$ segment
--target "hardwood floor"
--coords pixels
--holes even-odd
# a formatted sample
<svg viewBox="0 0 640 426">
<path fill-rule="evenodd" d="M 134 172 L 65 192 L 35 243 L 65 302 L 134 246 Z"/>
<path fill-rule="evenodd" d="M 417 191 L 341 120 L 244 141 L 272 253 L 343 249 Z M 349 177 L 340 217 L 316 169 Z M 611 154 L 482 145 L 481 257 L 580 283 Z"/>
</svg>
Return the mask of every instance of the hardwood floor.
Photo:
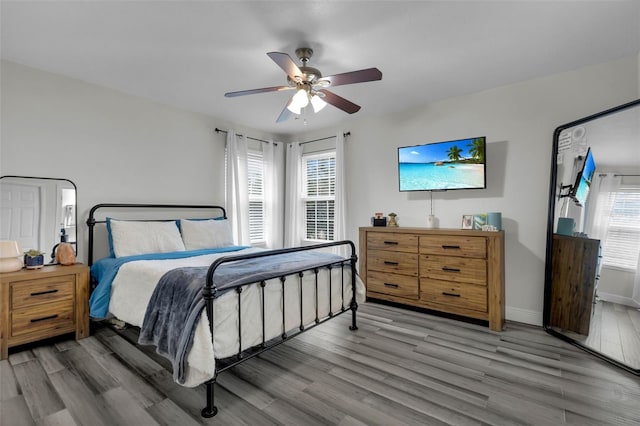
<svg viewBox="0 0 640 426">
<path fill-rule="evenodd" d="M 359 308 L 357 332 L 348 331 L 350 315 L 344 315 L 318 327 L 262 355 L 221 374 L 216 389 L 216 404 L 220 410 L 217 416 L 207 420 L 198 415 L 204 403 L 203 387 L 185 388 L 174 383 L 166 362 L 149 347 L 136 347 L 110 328 L 98 328 L 91 337 L 79 341 L 65 340 L 11 354 L 8 360 L 0 361 L 0 425 L 195 425 L 199 424 L 246 425 L 286 424 L 291 425 L 402 425 L 640 425 L 640 379 L 614 367 L 534 327 L 508 322 L 506 331 L 498 333 L 480 326 L 367 302 Z"/>
<path fill-rule="evenodd" d="M 576 333 L 560 330 L 565 334 L 593 349 L 601 352 L 635 369 L 640 369 L 640 309 L 635 308 L 616 303 L 599 300 L 594 309 L 594 313 L 590 323 L 589 336 L 584 336 Z"/>
</svg>

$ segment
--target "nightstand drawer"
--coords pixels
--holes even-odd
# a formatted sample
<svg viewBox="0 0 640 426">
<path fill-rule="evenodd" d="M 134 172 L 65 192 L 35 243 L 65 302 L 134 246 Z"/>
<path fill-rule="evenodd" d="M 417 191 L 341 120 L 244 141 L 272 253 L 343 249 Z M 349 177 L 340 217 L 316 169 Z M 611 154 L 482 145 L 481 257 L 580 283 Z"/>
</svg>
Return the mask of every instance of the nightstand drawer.
<svg viewBox="0 0 640 426">
<path fill-rule="evenodd" d="M 441 280 L 445 280 L 483 285 L 487 285 L 487 268 L 486 261 L 482 259 L 459 257 L 438 256 L 428 255 L 420 255 L 420 276 Z"/>
<path fill-rule="evenodd" d="M 75 275 L 66 275 L 27 281 L 22 281 L 18 283 L 12 283 L 11 288 L 11 305 L 12 309 L 20 309 L 45 303 L 48 304 L 57 301 L 67 299 L 73 299 L 75 283 Z"/>
<path fill-rule="evenodd" d="M 376 271 L 410 275 L 413 276 L 418 276 L 418 255 L 398 252 L 379 250 L 370 250 L 367 269 Z"/>
<path fill-rule="evenodd" d="M 385 273 L 381 273 L 369 271 L 367 274 L 367 292 L 373 292 L 413 299 L 417 299 L 419 294 L 418 289 L 418 278 L 404 275 Z"/>
<path fill-rule="evenodd" d="M 444 281 L 422 278 L 420 281 L 420 299 L 428 302 L 460 308 L 483 312 L 487 312 L 487 288 L 483 286 L 456 283 L 448 281 Z"/>
<path fill-rule="evenodd" d="M 456 236 L 420 236 L 420 253 L 449 256 L 454 256 L 478 258 L 485 259 L 487 254 L 487 242 L 484 237 Z"/>
<path fill-rule="evenodd" d="M 367 249 L 389 250 L 410 253 L 418 253 L 418 236 L 398 233 L 378 232 L 369 232 L 367 238 Z"/>
<path fill-rule="evenodd" d="M 36 334 L 40 332 L 67 328 L 74 331 L 74 307 L 72 299 L 68 299 L 20 310 L 13 310 L 11 318 L 11 336 L 15 337 L 26 334 Z"/>
</svg>

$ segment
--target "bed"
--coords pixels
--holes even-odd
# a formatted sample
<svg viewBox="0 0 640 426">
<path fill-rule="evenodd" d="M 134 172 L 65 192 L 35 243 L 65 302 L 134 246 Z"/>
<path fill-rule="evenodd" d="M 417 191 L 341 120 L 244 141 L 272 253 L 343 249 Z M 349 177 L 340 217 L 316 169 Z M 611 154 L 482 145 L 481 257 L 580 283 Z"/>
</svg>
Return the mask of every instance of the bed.
<svg viewBox="0 0 640 426">
<path fill-rule="evenodd" d="M 92 284 L 90 315 L 93 320 L 116 320 L 141 328 L 138 343 L 156 345 L 156 351 L 172 361 L 174 381 L 184 386 L 194 387 L 204 383 L 206 388 L 206 404 L 201 413 L 203 417 L 214 417 L 218 410 L 214 403 L 214 387 L 218 374 L 341 314 L 352 312 L 350 330 L 357 330 L 356 315 L 358 304 L 365 300 L 364 285 L 357 275 L 355 247 L 350 240 L 287 249 L 271 250 L 233 245 L 224 207 L 212 205 L 130 204 L 97 204 L 91 208 L 87 222 L 89 229 L 88 263 L 91 268 Z"/>
</svg>

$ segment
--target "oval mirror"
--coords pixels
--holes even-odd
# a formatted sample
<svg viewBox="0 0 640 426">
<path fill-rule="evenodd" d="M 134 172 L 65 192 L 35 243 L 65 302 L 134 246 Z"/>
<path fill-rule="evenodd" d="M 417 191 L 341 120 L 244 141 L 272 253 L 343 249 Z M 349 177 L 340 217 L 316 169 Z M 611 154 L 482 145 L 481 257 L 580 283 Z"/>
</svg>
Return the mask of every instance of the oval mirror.
<svg viewBox="0 0 640 426">
<path fill-rule="evenodd" d="M 55 247 L 61 242 L 68 242 L 72 244 L 77 252 L 77 241 L 76 186 L 72 181 L 62 178 L 51 178 L 20 176 L 1 176 L 0 181 L 0 239 L 17 241 L 22 251 L 36 249 L 45 253 L 45 263 L 55 263 Z"/>
<path fill-rule="evenodd" d="M 549 332 L 635 374 L 640 374 L 640 99 L 556 128 L 554 135 L 554 154 L 552 166 L 548 223 L 545 283 L 544 327 Z"/>
</svg>

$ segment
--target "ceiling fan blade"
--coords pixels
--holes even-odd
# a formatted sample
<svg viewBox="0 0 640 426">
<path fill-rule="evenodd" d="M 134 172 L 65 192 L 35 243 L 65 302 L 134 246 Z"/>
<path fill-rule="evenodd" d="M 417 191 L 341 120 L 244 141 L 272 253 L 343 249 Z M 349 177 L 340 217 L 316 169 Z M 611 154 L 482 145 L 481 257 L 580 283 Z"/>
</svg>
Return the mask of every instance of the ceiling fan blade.
<svg viewBox="0 0 640 426">
<path fill-rule="evenodd" d="M 289 104 L 291 103 L 291 98 L 289 101 L 278 117 L 276 121 L 278 123 L 285 121 L 287 121 L 293 113 L 288 109 Z"/>
<path fill-rule="evenodd" d="M 284 86 L 273 86 L 275 87 L 270 87 L 255 89 L 241 91 L 229 92 L 225 93 L 224 97 L 234 97 L 254 94 L 272 92 L 290 90 L 296 87 Z"/>
<path fill-rule="evenodd" d="M 360 110 L 361 108 L 360 106 L 327 90 L 323 89 L 318 91 L 324 94 L 323 100 L 328 103 L 350 114 L 352 114 Z"/>
<path fill-rule="evenodd" d="M 382 80 L 382 73 L 376 68 L 369 68 L 361 70 L 322 77 L 319 81 L 320 85 L 324 81 L 328 81 L 330 86 L 334 86 L 357 83 L 371 81 Z"/>
<path fill-rule="evenodd" d="M 280 52 L 270 52 L 266 54 L 279 66 L 279 67 L 283 69 L 292 80 L 294 80 L 296 76 L 301 77 L 302 73 L 300 69 L 288 54 Z"/>
</svg>

